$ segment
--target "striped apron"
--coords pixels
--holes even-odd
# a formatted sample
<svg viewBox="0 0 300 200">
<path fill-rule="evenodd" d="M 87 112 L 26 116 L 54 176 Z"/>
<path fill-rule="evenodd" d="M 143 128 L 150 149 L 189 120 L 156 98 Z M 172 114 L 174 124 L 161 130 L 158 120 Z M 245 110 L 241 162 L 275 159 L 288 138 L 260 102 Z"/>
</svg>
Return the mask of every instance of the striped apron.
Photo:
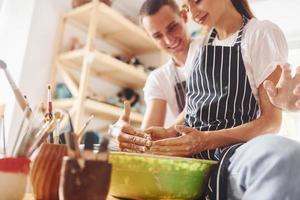
<svg viewBox="0 0 300 200">
<path fill-rule="evenodd" d="M 239 31 L 238 36 L 233 47 L 222 46 L 216 46 L 212 45 L 217 33 L 215 29 L 211 33 L 208 43 L 197 51 L 196 56 L 194 57 L 192 69 L 187 84 L 187 104 L 186 125 L 202 131 L 213 131 L 235 127 L 249 122 L 257 118 L 259 107 L 257 102 L 252 92 L 246 72 L 244 63 L 242 58 L 241 47 L 241 41 L 244 27 L 248 21 L 244 16 L 244 21 L 243 25 Z M 205 151 L 193 156 L 197 158 L 215 160 L 219 161 L 219 166 L 213 171 L 208 184 L 208 193 L 210 199 L 226 199 L 228 167 L 230 163 L 229 160 L 235 151 L 241 144 L 236 144 L 231 146 Z"/>
</svg>

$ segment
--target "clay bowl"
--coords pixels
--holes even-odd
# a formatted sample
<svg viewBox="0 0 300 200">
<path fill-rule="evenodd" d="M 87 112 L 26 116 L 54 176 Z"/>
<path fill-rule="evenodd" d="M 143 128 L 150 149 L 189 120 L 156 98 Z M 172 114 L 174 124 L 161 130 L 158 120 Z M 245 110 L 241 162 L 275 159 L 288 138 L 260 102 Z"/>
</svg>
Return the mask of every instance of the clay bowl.
<svg viewBox="0 0 300 200">
<path fill-rule="evenodd" d="M 110 161 L 113 165 L 110 190 L 110 194 L 117 197 L 133 199 L 196 199 L 203 195 L 205 190 L 211 169 L 218 163 L 213 161 L 188 158 L 174 157 L 161 156 L 146 154 L 141 154 L 118 152 L 114 152 L 110 154 Z"/>
</svg>

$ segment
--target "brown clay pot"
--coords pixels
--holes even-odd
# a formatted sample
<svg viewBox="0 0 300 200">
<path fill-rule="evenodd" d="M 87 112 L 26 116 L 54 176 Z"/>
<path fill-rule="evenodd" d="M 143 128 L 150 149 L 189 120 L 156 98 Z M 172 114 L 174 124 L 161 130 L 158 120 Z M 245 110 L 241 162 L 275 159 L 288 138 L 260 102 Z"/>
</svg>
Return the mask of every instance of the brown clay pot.
<svg viewBox="0 0 300 200">
<path fill-rule="evenodd" d="M 59 198 L 58 193 L 60 173 L 62 164 L 63 157 L 67 155 L 67 149 L 66 145 L 50 144 L 43 144 L 37 156 L 33 162 L 31 173 L 31 181 L 34 195 L 36 200 L 58 200 Z"/>
<path fill-rule="evenodd" d="M 109 190 L 111 175 L 112 165 L 107 162 L 95 160 L 79 160 L 81 163 L 81 167 L 78 163 L 78 160 L 65 157 L 63 161 L 61 175 L 59 190 L 59 194 L 60 200 L 106 200 Z"/>
</svg>

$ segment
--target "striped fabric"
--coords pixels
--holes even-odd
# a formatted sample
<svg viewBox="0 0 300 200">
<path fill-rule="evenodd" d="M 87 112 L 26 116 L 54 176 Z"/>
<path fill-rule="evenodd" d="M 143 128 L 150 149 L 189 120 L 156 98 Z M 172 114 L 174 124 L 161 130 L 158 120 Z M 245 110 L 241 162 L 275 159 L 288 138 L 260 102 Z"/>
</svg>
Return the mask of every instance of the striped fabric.
<svg viewBox="0 0 300 200">
<path fill-rule="evenodd" d="M 233 47 L 221 46 L 215 46 L 212 44 L 217 34 L 215 28 L 211 33 L 208 44 L 199 49 L 194 57 L 192 69 L 190 76 L 187 81 L 187 107 L 186 124 L 190 127 L 196 128 L 202 131 L 211 131 L 232 128 L 249 122 L 257 118 L 259 107 L 257 102 L 252 92 L 242 57 L 241 46 L 241 41 L 243 33 L 243 29 L 248 20 L 244 17 L 244 22 L 239 32 L 235 43 Z M 208 150 L 204 152 L 200 152 L 194 157 L 204 159 L 219 160 L 219 166 L 210 179 L 209 183 L 210 199 L 226 199 L 227 180 L 226 171 L 229 164 L 229 158 L 241 144 L 225 147 L 214 150 Z"/>
</svg>

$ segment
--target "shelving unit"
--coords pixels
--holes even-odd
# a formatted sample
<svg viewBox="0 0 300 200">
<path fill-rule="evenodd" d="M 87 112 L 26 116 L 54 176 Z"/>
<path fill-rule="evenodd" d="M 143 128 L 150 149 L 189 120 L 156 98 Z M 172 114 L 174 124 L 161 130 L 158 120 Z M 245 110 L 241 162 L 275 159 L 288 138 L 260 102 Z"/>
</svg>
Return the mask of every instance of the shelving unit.
<svg viewBox="0 0 300 200">
<path fill-rule="evenodd" d="M 114 58 L 109 55 L 100 52 L 96 50 L 92 52 L 87 52 L 90 54 L 86 56 L 86 52 L 83 48 L 82 50 L 77 50 L 60 54 L 59 61 L 65 65 L 65 66 L 69 66 L 75 68 L 80 69 L 80 68 L 85 56 L 89 57 L 93 60 L 91 64 L 91 68 L 93 69 L 94 74 L 98 75 L 99 77 L 107 80 L 114 81 L 119 86 L 131 88 L 135 89 L 139 89 L 143 87 L 145 82 L 147 78 L 147 74 L 145 72 L 138 70 L 133 66 L 129 65 Z"/>
<path fill-rule="evenodd" d="M 159 52 L 158 48 L 142 29 L 111 8 L 96 0 L 70 11 L 61 17 L 60 24 L 57 33 L 51 78 L 51 84 L 55 86 L 57 75 L 60 74 L 63 80 L 71 92 L 73 97 L 72 99 L 55 100 L 53 106 L 68 109 L 73 119 L 75 131 L 79 130 L 82 124 L 81 120 L 84 115 L 92 113 L 97 117 L 104 120 L 115 121 L 122 112 L 121 108 L 87 98 L 87 91 L 89 88 L 89 81 L 91 74 L 97 77 L 108 81 L 122 87 L 128 87 L 134 89 L 141 89 L 144 85 L 147 78 L 147 74 L 131 65 L 126 64 L 103 52 L 95 48 L 97 39 L 105 40 L 108 43 L 117 48 L 126 55 L 139 55 L 154 52 Z M 62 52 L 62 46 L 65 29 L 67 23 L 71 24 L 88 34 L 84 48 L 77 50 L 66 52 Z M 140 113 L 131 112 L 131 121 L 137 124 L 141 123 L 143 117 Z M 70 69 L 80 71 L 80 78 L 76 78 L 70 73 Z"/>
<path fill-rule="evenodd" d="M 151 52 L 159 50 L 158 49 L 151 39 L 147 35 L 142 29 L 121 15 L 121 14 L 107 6 L 108 5 L 96 1 L 94 5 L 93 2 L 75 9 L 65 14 L 62 18 L 68 19 L 72 23 L 83 31 L 87 31 L 89 26 L 92 13 L 91 10 L 95 10 L 96 25 L 98 27 L 96 31 L 96 37 L 103 39 L 124 52 L 133 55 L 146 53 Z M 97 3 L 96 7 L 93 6 Z"/>
<path fill-rule="evenodd" d="M 118 107 L 114 106 L 101 102 L 90 99 L 86 99 L 84 104 L 86 109 L 86 113 L 89 114 L 93 114 L 97 117 L 108 119 L 113 121 L 118 119 L 119 115 L 122 111 L 122 109 Z M 53 102 L 54 106 L 60 108 L 69 109 L 76 103 L 76 99 L 71 98 L 69 99 L 57 100 Z M 140 113 L 132 112 L 130 118 L 131 116 L 131 121 L 134 123 L 139 123 L 142 121 L 143 117 Z"/>
</svg>

